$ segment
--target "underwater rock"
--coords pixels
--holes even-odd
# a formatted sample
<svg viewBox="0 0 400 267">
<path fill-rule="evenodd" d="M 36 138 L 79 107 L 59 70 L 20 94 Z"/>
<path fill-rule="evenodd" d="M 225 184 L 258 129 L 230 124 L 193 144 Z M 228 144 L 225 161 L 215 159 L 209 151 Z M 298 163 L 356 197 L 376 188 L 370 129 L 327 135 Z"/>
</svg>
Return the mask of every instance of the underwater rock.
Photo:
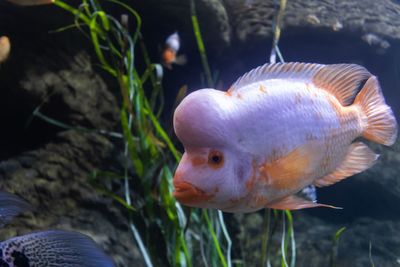
<svg viewBox="0 0 400 267">
<path fill-rule="evenodd" d="M 73 230 L 89 235 L 104 249 L 107 254 L 113 257 L 118 266 L 142 266 L 141 256 L 134 243 L 132 235 L 128 234 L 130 230 L 127 223 L 127 219 L 123 209 L 112 201 L 109 197 L 104 197 L 93 187 L 89 185 L 88 179 L 91 172 L 96 169 L 101 169 L 105 162 L 112 162 L 111 156 L 114 145 L 105 137 L 97 134 L 81 133 L 73 130 L 59 133 L 54 140 L 43 147 L 34 151 L 27 152 L 12 159 L 0 162 L 0 188 L 9 192 L 14 192 L 22 197 L 32 204 L 34 208 L 33 216 L 25 215 L 20 218 L 15 218 L 13 222 L 1 231 L 0 240 L 4 240 L 13 236 L 44 229 L 54 229 Z"/>
<path fill-rule="evenodd" d="M 297 35 L 313 30 L 315 34 L 330 34 L 337 39 L 338 33 L 349 35 L 364 41 L 382 51 L 388 50 L 391 41 L 400 39 L 400 23 L 398 19 L 400 15 L 400 6 L 396 1 L 388 0 L 377 1 L 337 0 L 320 1 L 316 0 L 310 1 L 293 0 L 287 2 L 283 24 L 284 36 Z M 236 41 L 251 48 L 251 43 L 272 38 L 272 25 L 275 13 L 274 1 L 256 0 L 197 0 L 196 5 L 202 34 L 206 42 L 206 46 L 213 50 L 217 47 L 226 47 L 234 43 L 238 45 Z M 188 16 L 182 16 L 182 14 L 189 14 L 189 1 L 169 0 L 151 0 L 137 5 L 145 7 L 145 14 L 158 16 L 161 21 L 168 21 L 170 27 L 174 25 L 185 30 L 190 30 L 191 22 Z M 370 42 L 371 36 L 376 36 L 375 40 L 380 42 Z"/>
<path fill-rule="evenodd" d="M 369 247 L 371 242 L 371 258 L 376 266 L 397 266 L 400 253 L 400 241 L 397 234 L 400 230 L 400 220 L 376 220 L 372 218 L 359 218 L 350 223 L 342 224 L 338 224 L 330 223 L 310 215 L 302 211 L 293 212 L 294 216 L 294 233 L 296 245 L 296 267 L 323 266 L 332 266 L 332 259 L 338 267 L 357 267 L 372 266 L 369 254 Z M 263 212 L 253 213 L 254 214 L 235 215 L 235 219 L 240 224 L 240 230 L 238 234 L 238 243 L 233 244 L 237 247 L 240 247 L 241 251 L 244 256 L 244 266 L 259 266 L 261 257 L 261 244 Z M 280 247 L 282 235 L 281 221 L 275 219 L 276 225 L 272 224 L 272 228 L 275 229 L 272 239 L 270 257 L 272 266 L 280 266 Z M 337 248 L 337 257 L 333 256 L 334 245 L 333 244 L 333 238 L 335 234 L 340 228 L 345 226 L 346 230 L 341 234 Z"/>
<path fill-rule="evenodd" d="M 91 62 L 96 62 L 85 49 L 91 52 L 90 43 L 77 31 L 70 31 L 59 33 L 49 33 L 49 31 L 70 24 L 74 18 L 55 7 L 20 8 L 2 3 L 0 5 L 0 32 L 9 35 L 13 47 L 9 59 L 0 67 L 0 116 L 3 126 L 0 136 L 0 189 L 18 194 L 34 206 L 33 216 L 29 213 L 16 218 L 0 232 L 0 240 L 40 230 L 53 229 L 78 231 L 91 237 L 113 258 L 117 266 L 144 266 L 141 255 L 130 232 L 126 210 L 98 191 L 88 180 L 95 169 L 105 170 L 120 168 L 114 154 L 119 152 L 112 140 L 103 135 L 75 130 L 67 130 L 32 115 L 35 109 L 39 107 L 41 113 L 68 126 L 112 131 L 119 123 L 118 103 L 112 92 L 114 84 L 110 86 Z"/>
<path fill-rule="evenodd" d="M 310 217 L 300 213 L 295 219 L 295 233 L 297 248 L 297 257 L 296 266 L 331 266 L 333 243 L 333 237 L 336 231 L 341 227 L 345 226 L 346 230 L 341 234 L 337 248 L 337 257 L 333 259 L 338 267 L 352 266 L 357 267 L 372 266 L 371 261 L 372 260 L 376 266 L 397 266 L 400 252 L 400 241 L 397 234 L 400 230 L 400 222 L 397 220 L 377 220 L 370 218 L 359 218 L 351 223 L 347 224 L 339 225 L 328 223 L 321 221 L 317 218 Z M 371 259 L 369 255 L 369 247 L 371 243 Z"/>
<path fill-rule="evenodd" d="M 10 91 L 10 98 L 18 99 L 20 103 L 26 103 L 24 107 L 33 110 L 40 107 L 39 111 L 68 125 L 95 128 L 112 129 L 118 121 L 118 116 L 117 103 L 115 97 L 111 94 L 102 78 L 94 72 L 87 52 L 82 51 L 74 55 L 70 55 L 61 51 L 52 52 L 32 58 L 24 64 L 17 81 L 15 80 L 6 79 L 6 75 L 15 70 L 12 66 L 7 65 L 1 76 L 5 88 Z"/>
<path fill-rule="evenodd" d="M 374 34 L 384 39 L 400 39 L 400 33 L 398 17 L 400 16 L 400 5 L 391 0 L 375 1 L 340 0 L 316 1 L 306 1 L 297 0 L 293 1 L 287 1 L 284 18 L 283 28 L 286 34 L 298 34 L 312 30 L 317 30 L 319 34 L 323 32 L 345 32 L 350 34 L 362 36 L 365 34 Z M 252 0 L 254 1 L 242 0 L 224 1 L 230 20 L 230 24 L 233 29 L 232 31 L 237 39 L 244 43 L 253 41 L 260 38 L 264 39 L 272 37 L 272 20 L 274 17 L 274 1 Z"/>
</svg>

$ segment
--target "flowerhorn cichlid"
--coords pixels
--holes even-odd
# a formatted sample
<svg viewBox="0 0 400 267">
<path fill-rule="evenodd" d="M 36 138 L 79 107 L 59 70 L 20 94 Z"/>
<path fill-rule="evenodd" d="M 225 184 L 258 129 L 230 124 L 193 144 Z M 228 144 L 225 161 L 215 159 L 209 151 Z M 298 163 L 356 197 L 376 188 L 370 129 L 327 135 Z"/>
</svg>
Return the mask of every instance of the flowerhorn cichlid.
<svg viewBox="0 0 400 267">
<path fill-rule="evenodd" d="M 386 105 L 377 78 L 361 66 L 353 64 L 326 65 L 299 63 L 280 63 L 261 66 L 247 73 L 237 80 L 227 92 L 210 89 L 202 89 L 189 94 L 176 109 L 174 115 L 174 131 L 186 149 L 174 175 L 175 198 L 183 204 L 192 207 L 213 208 L 228 212 L 252 212 L 266 207 L 278 209 L 298 209 L 322 206 L 329 206 L 298 197 L 297 193 L 309 185 L 314 185 L 319 187 L 328 186 L 371 167 L 378 157 L 365 143 L 354 140 L 361 136 L 369 140 L 389 146 L 393 144 L 397 136 L 397 123 L 390 107 Z"/>
<path fill-rule="evenodd" d="M 87 236 L 76 232 L 57 230 L 49 230 L 16 237 L 9 239 L 0 243 L 0 266 L 9 267 L 30 267 L 34 266 L 47 267 L 113 267 L 115 266 L 111 259 L 100 249 L 94 241 Z"/>
<path fill-rule="evenodd" d="M 0 267 L 30 267 L 34 266 L 47 267 L 113 267 L 115 266 L 111 259 L 98 247 L 94 241 L 87 236 L 76 232 L 57 230 L 49 230 L 16 237 L 0 242 Z M 32 206 L 15 195 L 4 192 L 0 192 L 0 226 L 3 226 L 10 221 L 13 217 L 22 212 L 31 210 Z"/>
<path fill-rule="evenodd" d="M 30 6 L 41 5 L 50 4 L 54 3 L 54 0 L 7 0 L 7 1 L 17 5 L 24 6 Z"/>
</svg>

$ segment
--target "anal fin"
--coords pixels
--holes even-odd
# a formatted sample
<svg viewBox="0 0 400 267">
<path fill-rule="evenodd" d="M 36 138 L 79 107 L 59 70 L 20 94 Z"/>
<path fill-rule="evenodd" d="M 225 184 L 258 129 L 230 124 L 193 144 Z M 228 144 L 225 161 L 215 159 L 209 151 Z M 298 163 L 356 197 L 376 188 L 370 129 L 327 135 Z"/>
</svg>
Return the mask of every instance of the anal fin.
<svg viewBox="0 0 400 267">
<path fill-rule="evenodd" d="M 307 208 L 321 207 L 325 207 L 337 209 L 341 209 L 342 208 L 333 206 L 310 201 L 294 195 L 291 195 L 286 197 L 275 202 L 270 203 L 266 206 L 269 208 L 277 209 L 282 210 L 295 210 Z"/>
<path fill-rule="evenodd" d="M 340 181 L 348 177 L 361 172 L 367 169 L 373 165 L 377 159 L 379 155 L 374 153 L 367 145 L 361 142 L 355 142 L 350 146 L 343 162 L 339 165 L 337 169 L 331 173 L 315 181 L 314 184 L 315 186 L 320 187 L 328 186 Z"/>
</svg>

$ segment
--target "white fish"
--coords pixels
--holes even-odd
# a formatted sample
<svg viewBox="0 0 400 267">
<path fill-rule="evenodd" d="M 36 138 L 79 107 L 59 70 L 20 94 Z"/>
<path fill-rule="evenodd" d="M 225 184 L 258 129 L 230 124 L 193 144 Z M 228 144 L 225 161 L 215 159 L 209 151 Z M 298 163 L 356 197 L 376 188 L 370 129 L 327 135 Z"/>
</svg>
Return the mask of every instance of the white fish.
<svg viewBox="0 0 400 267">
<path fill-rule="evenodd" d="M 178 55 L 178 54 L 180 47 L 180 38 L 177 31 L 167 37 L 164 47 L 161 54 L 161 64 L 165 67 L 169 69 L 172 69 L 172 64 L 183 65 L 187 63 L 187 59 L 185 55 Z"/>
<path fill-rule="evenodd" d="M 174 127 L 176 134 L 184 146 L 185 151 L 174 176 L 175 196 L 181 203 L 192 207 L 213 208 L 229 212 L 252 212 L 266 207 L 278 209 L 297 209 L 324 206 L 328 206 L 295 196 L 308 185 L 327 186 L 367 169 L 374 164 L 378 156 L 362 142 L 354 140 L 361 136 L 372 141 L 386 145 L 393 145 L 397 136 L 397 124 L 390 107 L 386 105 L 377 78 L 361 66 L 353 64 L 322 65 L 318 64 L 292 63 L 278 64 L 260 66 L 244 75 L 226 92 L 209 89 L 198 90 L 188 95 L 177 108 L 174 115 Z"/>
</svg>

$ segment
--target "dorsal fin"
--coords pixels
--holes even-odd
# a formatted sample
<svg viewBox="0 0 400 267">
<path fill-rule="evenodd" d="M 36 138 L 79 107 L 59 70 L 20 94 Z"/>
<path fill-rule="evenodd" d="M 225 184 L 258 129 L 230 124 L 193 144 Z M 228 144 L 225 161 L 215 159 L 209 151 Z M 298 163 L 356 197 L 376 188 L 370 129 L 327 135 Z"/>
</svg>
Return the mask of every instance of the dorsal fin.
<svg viewBox="0 0 400 267">
<path fill-rule="evenodd" d="M 346 106 L 352 104 L 356 95 L 359 91 L 364 83 L 371 75 L 364 67 L 354 64 L 339 64 L 327 65 L 307 63 L 300 63 L 295 62 L 291 63 L 282 63 L 266 64 L 256 68 L 248 72 L 242 76 L 232 85 L 230 90 L 234 91 L 244 86 L 260 81 L 274 79 L 296 80 L 313 83 L 317 88 L 325 90 L 334 95 L 342 105 Z"/>
</svg>

